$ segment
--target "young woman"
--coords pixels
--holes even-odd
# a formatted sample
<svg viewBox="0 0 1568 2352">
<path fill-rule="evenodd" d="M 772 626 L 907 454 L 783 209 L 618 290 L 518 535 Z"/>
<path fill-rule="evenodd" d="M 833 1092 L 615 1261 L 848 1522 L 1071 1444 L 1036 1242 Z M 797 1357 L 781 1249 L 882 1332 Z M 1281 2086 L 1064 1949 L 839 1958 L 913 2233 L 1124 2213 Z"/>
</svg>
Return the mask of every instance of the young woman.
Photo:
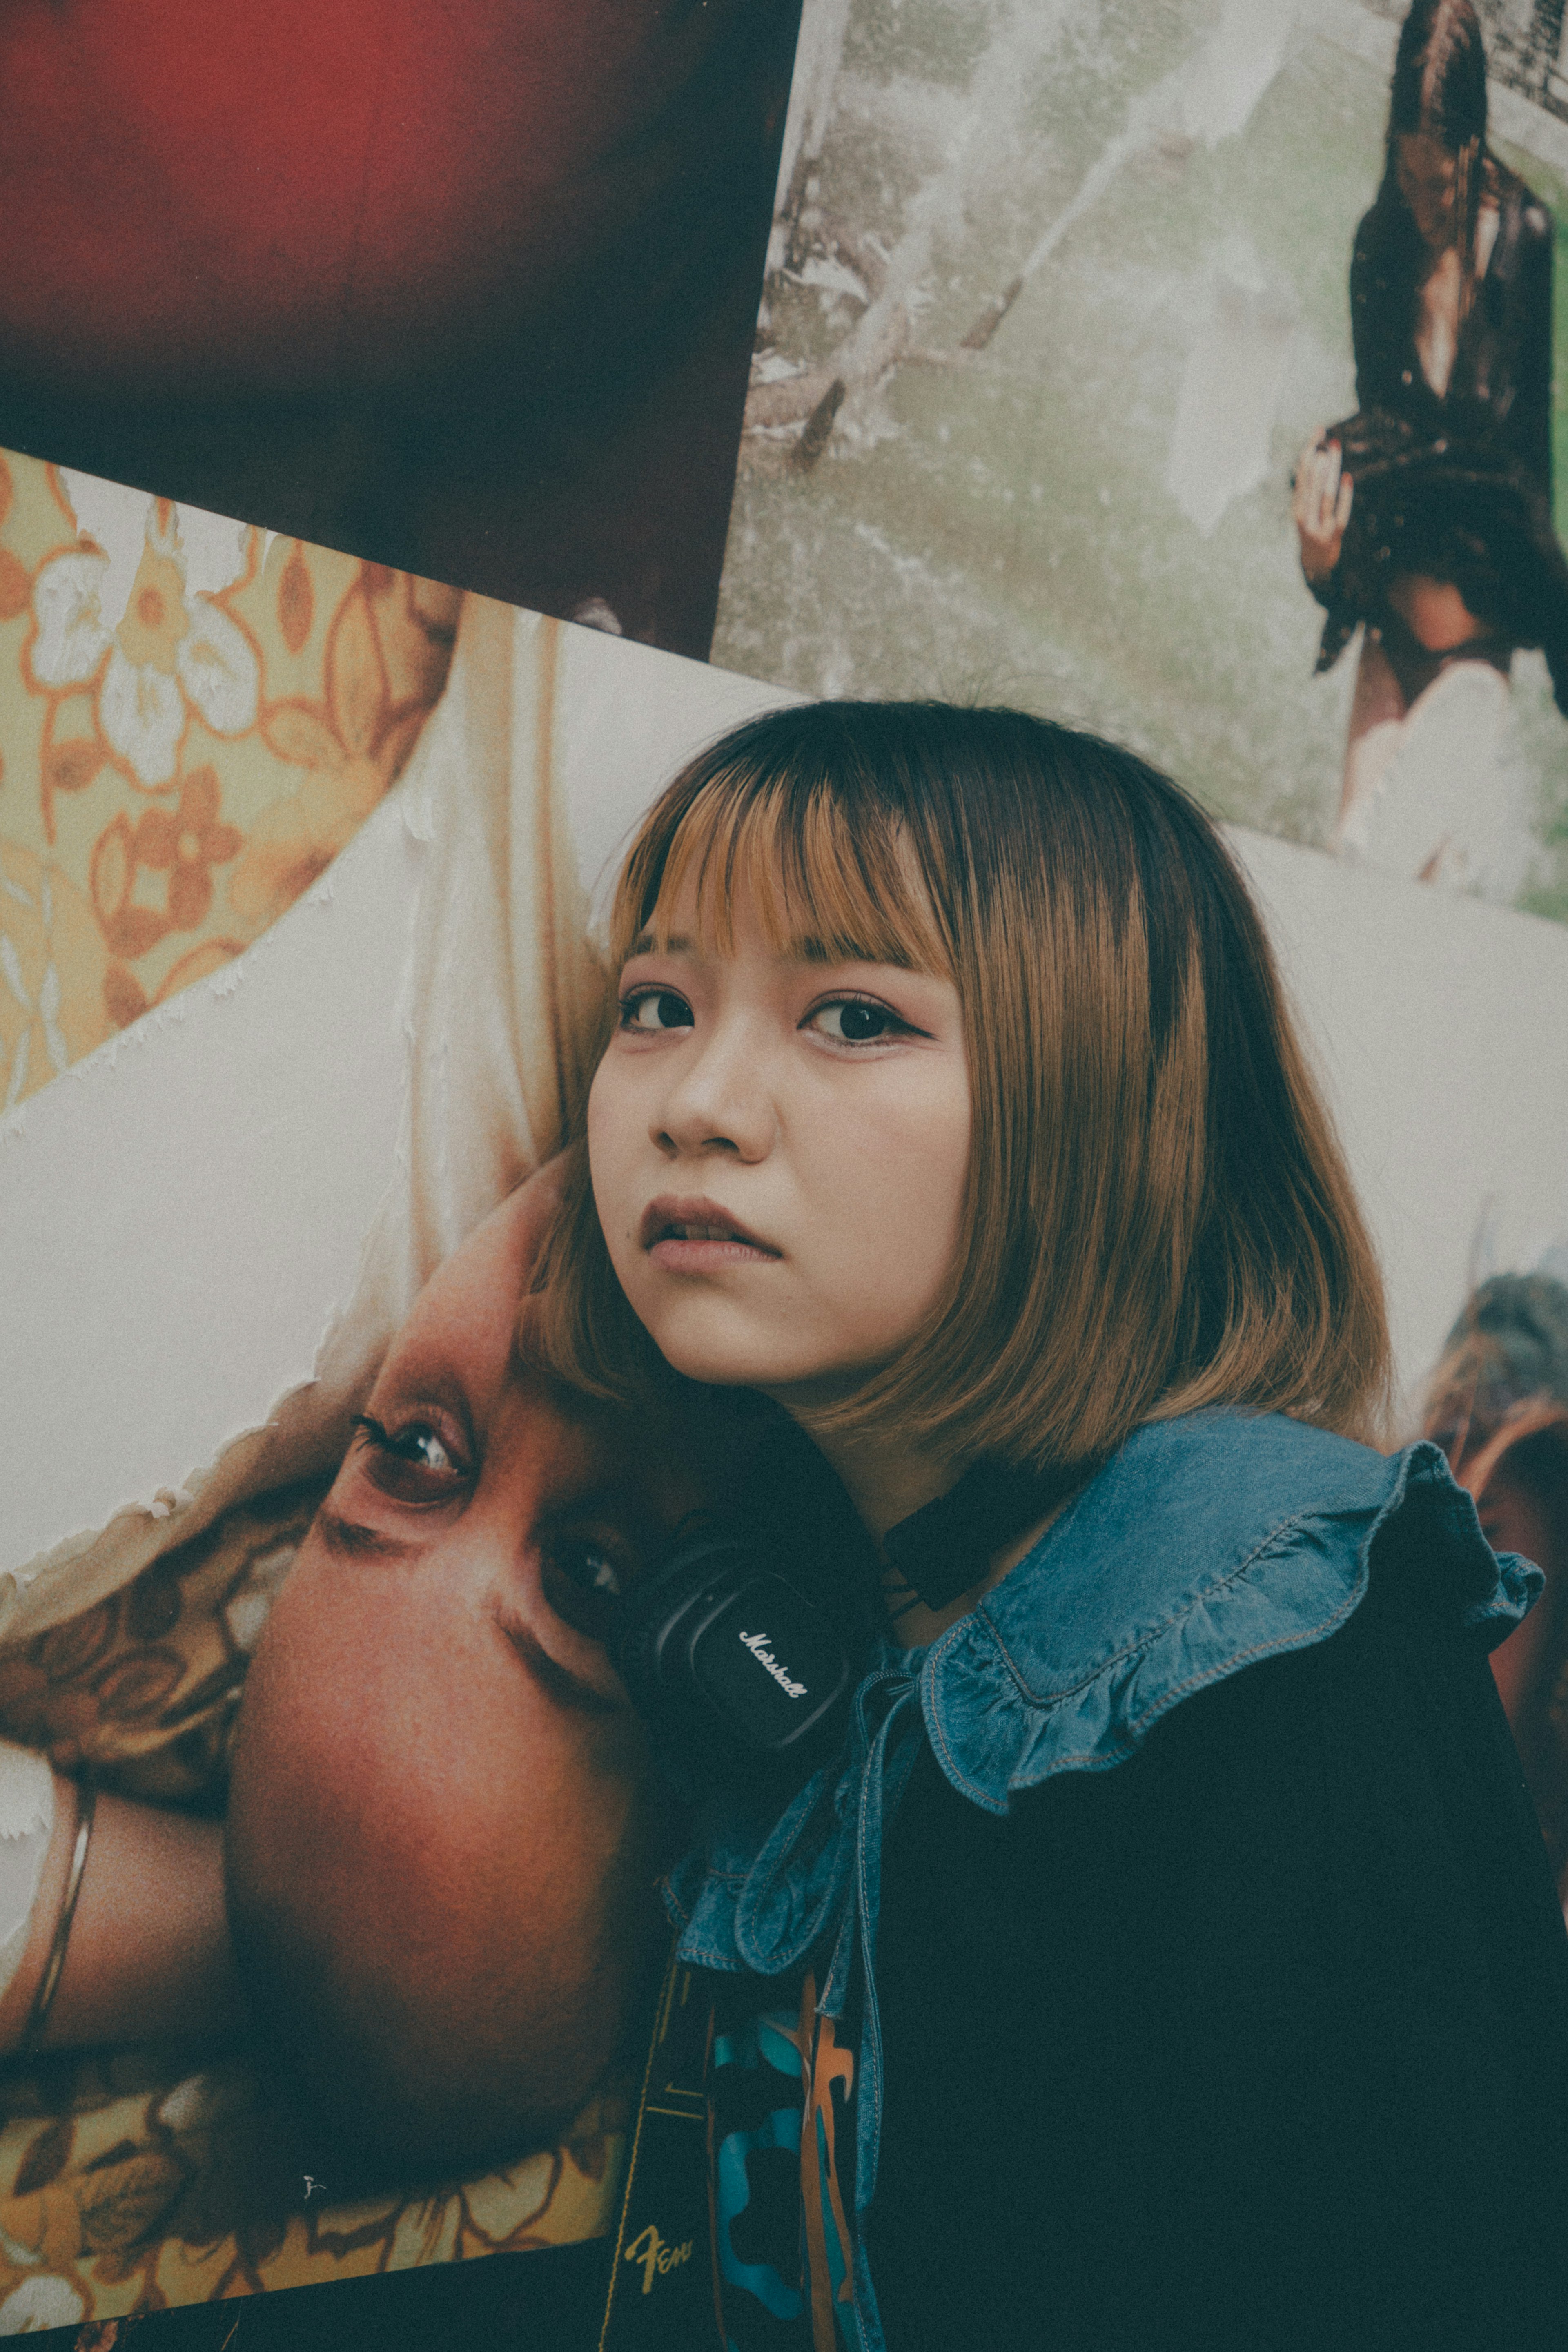
<svg viewBox="0 0 1568 2352">
<path fill-rule="evenodd" d="M 1293 509 L 1306 582 L 1327 611 L 1318 668 L 1334 662 L 1359 624 L 1365 624 L 1345 761 L 1345 814 L 1362 787 L 1360 744 L 1378 722 L 1397 718 L 1455 660 L 1484 661 L 1506 677 L 1518 646 L 1544 646 L 1561 705 L 1568 689 L 1568 572 L 1552 525 L 1552 220 L 1537 196 L 1487 148 L 1486 55 L 1472 0 L 1415 0 L 1402 29 L 1393 78 L 1384 176 L 1375 203 L 1356 230 L 1350 286 L 1358 415 L 1314 436 L 1297 465 Z"/>
<path fill-rule="evenodd" d="M 1248 2347 L 1523 2342 L 1549 2259 L 1531 2231 L 1568 2188 L 1568 1943 L 1485 1659 L 1539 1587 L 1533 1570 L 1491 1554 L 1435 1446 L 1372 1452 L 1389 1360 L 1374 1255 L 1244 885 L 1216 831 L 1181 792 L 1124 751 L 1013 711 L 829 703 L 769 714 L 727 737 L 676 778 L 634 839 L 612 915 L 618 1002 L 531 1313 L 532 1346 L 584 1390 L 625 1402 L 706 1387 L 735 1450 L 737 1507 L 778 1510 L 768 1464 L 800 1441 L 849 1503 L 852 1537 L 798 1568 L 876 1610 L 842 1743 L 799 1789 L 716 1794 L 668 1891 L 685 1959 L 715 1972 L 714 2200 L 723 2337 L 733 2347 Z"/>
</svg>

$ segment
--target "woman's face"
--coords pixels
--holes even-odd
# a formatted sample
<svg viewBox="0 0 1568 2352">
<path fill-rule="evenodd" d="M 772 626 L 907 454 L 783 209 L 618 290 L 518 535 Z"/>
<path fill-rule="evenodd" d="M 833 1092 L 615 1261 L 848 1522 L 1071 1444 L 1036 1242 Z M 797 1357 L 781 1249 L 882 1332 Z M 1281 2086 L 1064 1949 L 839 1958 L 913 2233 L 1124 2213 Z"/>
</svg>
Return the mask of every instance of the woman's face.
<svg viewBox="0 0 1568 2352">
<path fill-rule="evenodd" d="M 820 961 L 809 943 L 775 954 L 744 898 L 736 906 L 735 953 L 724 956 L 698 936 L 695 885 L 675 907 L 666 951 L 642 941 L 621 974 L 619 1024 L 593 1082 L 587 1121 L 594 1195 L 612 1263 L 632 1306 L 671 1365 L 702 1382 L 753 1386 L 799 1412 L 846 1396 L 915 1337 L 939 1297 L 957 1253 L 971 1133 L 970 1093 L 957 992 L 950 980 L 891 965 Z"/>
<path fill-rule="evenodd" d="M 1458 160 L 1438 141 L 1426 133 L 1400 134 L 1396 142 L 1396 173 L 1398 187 L 1424 241 L 1436 250 L 1453 242 Z"/>
<path fill-rule="evenodd" d="M 578 1586 L 632 1572 L 704 1493 L 691 1447 L 680 1470 L 625 1417 L 570 1418 L 514 1355 L 517 1304 L 549 1200 L 516 1195 L 460 1249 L 426 1287 L 385 1361 L 357 1437 L 277 1604 L 246 1682 L 231 1791 L 227 1856 L 236 1948 L 261 1986 L 266 2026 L 350 2113 L 376 2119 L 382 2141 L 433 2162 L 541 2136 L 584 2096 L 612 2054 L 643 1948 L 658 1860 L 643 1737 L 603 1649 L 571 1624 Z"/>
</svg>

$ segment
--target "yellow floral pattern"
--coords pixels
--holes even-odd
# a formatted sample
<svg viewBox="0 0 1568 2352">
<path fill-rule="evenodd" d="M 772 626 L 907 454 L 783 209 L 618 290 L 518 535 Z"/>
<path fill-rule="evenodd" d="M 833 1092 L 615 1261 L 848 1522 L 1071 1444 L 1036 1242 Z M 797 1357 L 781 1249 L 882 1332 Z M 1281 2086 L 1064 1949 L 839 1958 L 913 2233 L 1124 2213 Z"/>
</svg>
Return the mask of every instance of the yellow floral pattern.
<svg viewBox="0 0 1568 2352">
<path fill-rule="evenodd" d="M 628 2110 L 624 2095 L 591 2103 L 564 2143 L 477 2179 L 350 2203 L 306 2202 L 303 2180 L 281 2174 L 270 2148 L 256 2079 L 235 2060 L 210 2060 L 181 2073 L 152 2053 L 128 2051 L 44 2068 L 12 2092 L 0 2143 L 0 2334 L 131 2316 L 183 2305 L 486 2255 L 548 2248 L 603 2233 L 619 2178 Z"/>
<path fill-rule="evenodd" d="M 66 477 L 39 460 L 0 454 L 0 1109 L 9 1108 L 133 1019 L 238 954 L 317 878 L 398 776 L 444 682 L 455 628 L 459 592 L 257 530 L 223 525 L 235 551 L 232 576 L 219 585 L 193 559 L 198 519 L 166 501 L 98 488 L 124 503 L 141 541 L 118 614 L 112 552 L 78 529 Z"/>
</svg>

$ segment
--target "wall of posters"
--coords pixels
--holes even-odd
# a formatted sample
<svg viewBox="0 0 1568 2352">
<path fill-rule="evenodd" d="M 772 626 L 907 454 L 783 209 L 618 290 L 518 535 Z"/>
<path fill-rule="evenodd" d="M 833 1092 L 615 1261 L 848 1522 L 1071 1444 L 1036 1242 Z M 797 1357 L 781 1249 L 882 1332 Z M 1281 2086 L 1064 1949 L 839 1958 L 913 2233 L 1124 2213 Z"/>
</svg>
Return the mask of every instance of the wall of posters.
<svg viewBox="0 0 1568 2352">
<path fill-rule="evenodd" d="M 1011 701 L 1128 741 L 1215 809 L 1254 887 L 1385 1267 L 1405 1434 L 1477 1284 L 1568 1273 L 1568 728 L 1552 689 L 1554 520 L 1529 475 L 1359 429 L 1351 250 L 1383 177 L 1397 0 L 810 0 L 791 5 L 469 11 L 465 26 L 333 1 L 202 22 L 20 7 L 0 33 L 0 1957 L 41 1834 L 36 1759 L 138 1807 L 287 1853 L 291 1886 L 247 1876 L 270 1952 L 266 2032 L 140 2033 L 0 2066 L 0 2328 L 92 2352 L 494 2341 L 594 2347 L 612 2275 L 632 2352 L 691 2282 L 679 2233 L 627 2238 L 621 2205 L 650 2032 L 673 2040 L 673 1982 L 653 2000 L 652 1785 L 575 1650 L 463 1598 L 522 1562 L 544 1609 L 541 1533 L 591 1499 L 616 1541 L 655 1548 L 711 1465 L 700 1432 L 672 1470 L 626 1425 L 573 1419 L 511 1346 L 529 1237 L 518 1187 L 557 1148 L 580 1087 L 612 880 L 630 828 L 680 763 L 731 724 L 803 696 Z M 387 1367 L 488 1349 L 486 1380 L 519 1399 L 498 1548 L 436 1558 L 319 1516 Z M 1477 216 L 1541 261 L 1568 218 L 1568 84 L 1549 9 L 1486 0 L 1492 180 L 1475 179 Z M 397 2058 L 451 2064 L 478 2007 L 505 2017 L 453 2096 L 529 2118 L 434 2152 L 323 2168 L 300 2113 L 308 2077 L 354 2087 L 366 2009 Z M 1364 542 L 1461 551 L 1459 635 L 1412 656 L 1396 596 L 1357 611 L 1326 667 L 1291 482 L 1319 427 L 1342 427 L 1314 523 L 1352 470 Z M 1547 439 L 1568 464 L 1568 320 L 1536 302 Z M 590 2094 L 549 2105 L 550 2067 L 580 2042 L 595 2053 Z M 1502 547 L 1536 583 L 1529 609 L 1490 604 Z M 349 1971 L 366 2001 L 350 2021 L 319 1989 Z M 606 1923 L 592 1974 L 571 1938 L 588 1913 Z M 1458 315 L 1495 325 L 1481 268 Z M 1355 695 L 1385 659 L 1403 702 Z M 420 1960 L 410 1995 L 376 1940 Z M 693 2120 L 674 2072 L 664 2119 Z"/>
</svg>

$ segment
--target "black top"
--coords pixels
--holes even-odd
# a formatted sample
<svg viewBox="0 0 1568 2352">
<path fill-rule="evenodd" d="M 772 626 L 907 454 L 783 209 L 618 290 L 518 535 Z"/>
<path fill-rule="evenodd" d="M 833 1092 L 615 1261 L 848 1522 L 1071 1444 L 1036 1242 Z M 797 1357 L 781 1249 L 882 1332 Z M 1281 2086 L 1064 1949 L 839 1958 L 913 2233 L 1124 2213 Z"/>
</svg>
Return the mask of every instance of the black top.
<svg viewBox="0 0 1568 2352">
<path fill-rule="evenodd" d="M 1487 440 L 1519 465 L 1550 499 L 1552 482 L 1551 413 L 1553 230 L 1550 213 L 1517 175 L 1496 164 L 1499 224 L 1489 260 L 1461 331 L 1447 393 L 1440 397 L 1427 382 L 1416 346 L 1420 287 L 1431 257 L 1403 203 L 1377 203 L 1364 217 L 1355 235 L 1349 293 L 1358 407 L 1404 416 L 1425 438 L 1450 435 Z"/>
<path fill-rule="evenodd" d="M 1406 634 L 1385 595 L 1392 578 L 1415 572 L 1454 583 L 1482 627 L 1473 651 L 1503 666 L 1516 646 L 1545 650 L 1560 707 L 1568 708 L 1568 569 L 1556 539 L 1552 510 L 1552 222 L 1548 211 L 1517 175 L 1492 163 L 1500 219 L 1492 247 L 1459 334 L 1448 391 L 1437 394 L 1423 373 L 1416 343 L 1420 289 L 1431 258 L 1404 204 L 1380 198 L 1358 226 L 1351 269 L 1351 308 L 1359 414 L 1330 428 L 1356 490 L 1339 564 L 1312 592 L 1329 608 L 1317 666 L 1327 668 L 1363 620 L 1388 633 L 1391 656 Z"/>
<path fill-rule="evenodd" d="M 1120 2345 L 1220 2352 L 1366 2352 L 1568 2343 L 1568 1938 L 1487 1662 L 1472 1641 L 1411 1605 L 1402 1570 L 1384 1575 L 1343 1629 L 1322 1643 L 1240 1672 L 1176 1707 L 1132 1759 L 1103 1772 L 1063 1772 L 994 1819 L 962 1801 L 924 1754 L 886 1843 L 878 1964 L 886 2071 L 881 2168 L 867 2243 L 890 2352 L 975 2344 L 993 2352 L 1113 2352 Z"/>
</svg>

